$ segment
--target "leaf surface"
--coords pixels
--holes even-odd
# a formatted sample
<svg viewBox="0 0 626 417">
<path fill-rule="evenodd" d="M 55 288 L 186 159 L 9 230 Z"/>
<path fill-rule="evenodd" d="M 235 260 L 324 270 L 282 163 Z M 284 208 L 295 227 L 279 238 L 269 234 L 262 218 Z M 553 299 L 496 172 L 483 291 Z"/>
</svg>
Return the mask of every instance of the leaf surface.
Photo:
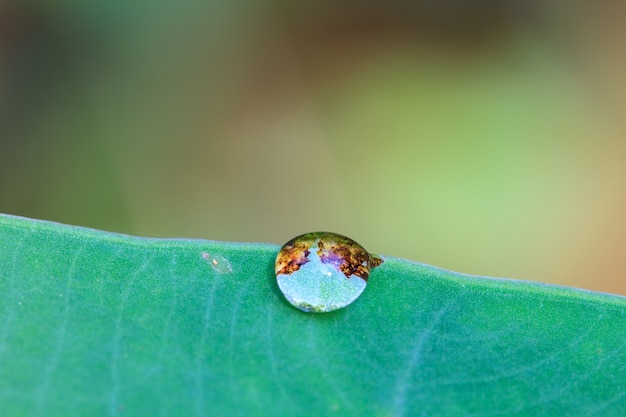
<svg viewBox="0 0 626 417">
<path fill-rule="evenodd" d="M 278 246 L 196 240 L 139 238 L 11 216 L 0 215 L 0 408 L 6 416 L 164 415 L 275 416 L 317 415 L 392 416 L 412 415 L 517 416 L 626 415 L 626 297 L 535 283 L 469 276 L 391 257 L 373 271 L 363 295 L 348 308 L 327 314 L 306 314 L 291 307 L 278 291 L 272 269 Z"/>
</svg>

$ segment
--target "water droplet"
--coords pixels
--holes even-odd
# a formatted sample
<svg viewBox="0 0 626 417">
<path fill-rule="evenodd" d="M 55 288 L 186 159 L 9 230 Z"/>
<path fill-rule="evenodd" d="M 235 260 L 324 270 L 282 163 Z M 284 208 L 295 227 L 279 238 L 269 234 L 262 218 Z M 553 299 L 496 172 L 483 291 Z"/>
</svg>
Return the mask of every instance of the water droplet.
<svg viewBox="0 0 626 417">
<path fill-rule="evenodd" d="M 232 268 L 230 262 L 224 257 L 220 255 L 211 254 L 207 252 L 203 252 L 202 257 L 212 266 L 214 270 L 220 273 L 227 274 L 232 273 Z"/>
<path fill-rule="evenodd" d="M 293 238 L 282 247 L 276 259 L 275 268 L 278 286 L 289 302 L 297 308 L 306 312 L 330 312 L 347 306 L 359 297 L 365 288 L 371 270 L 383 262 L 382 258 L 370 254 L 354 240 L 338 234 L 327 232 L 312 232 Z"/>
</svg>

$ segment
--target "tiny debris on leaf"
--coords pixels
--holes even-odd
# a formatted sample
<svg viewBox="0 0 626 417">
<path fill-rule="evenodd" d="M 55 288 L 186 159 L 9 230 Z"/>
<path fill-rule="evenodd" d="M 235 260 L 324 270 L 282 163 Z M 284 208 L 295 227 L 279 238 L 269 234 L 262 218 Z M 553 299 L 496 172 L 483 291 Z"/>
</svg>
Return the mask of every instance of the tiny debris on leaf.
<svg viewBox="0 0 626 417">
<path fill-rule="evenodd" d="M 233 272 L 232 267 L 229 261 L 225 257 L 218 255 L 211 254 L 207 252 L 202 252 L 202 258 L 206 260 L 213 268 L 217 272 L 225 274 L 229 274 Z"/>
</svg>

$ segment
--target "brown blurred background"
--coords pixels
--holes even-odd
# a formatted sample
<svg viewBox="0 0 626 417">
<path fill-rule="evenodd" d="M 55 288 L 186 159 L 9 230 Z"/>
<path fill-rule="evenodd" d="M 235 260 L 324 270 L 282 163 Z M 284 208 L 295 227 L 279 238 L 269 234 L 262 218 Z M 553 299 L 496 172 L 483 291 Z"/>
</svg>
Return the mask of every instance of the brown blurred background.
<svg viewBox="0 0 626 417">
<path fill-rule="evenodd" d="M 626 218 L 626 7 L 623 2 L 475 0 L 440 0 L 369 2 L 352 0 L 305 2 L 266 0 L 242 2 L 181 1 L 141 3 L 117 0 L 69 2 L 59 5 L 0 1 L 0 212 L 146 236 L 195 237 L 217 240 L 283 242 L 302 232 L 321 229 L 347 234 L 377 253 L 407 258 L 466 273 L 535 280 L 626 294 Z"/>
</svg>

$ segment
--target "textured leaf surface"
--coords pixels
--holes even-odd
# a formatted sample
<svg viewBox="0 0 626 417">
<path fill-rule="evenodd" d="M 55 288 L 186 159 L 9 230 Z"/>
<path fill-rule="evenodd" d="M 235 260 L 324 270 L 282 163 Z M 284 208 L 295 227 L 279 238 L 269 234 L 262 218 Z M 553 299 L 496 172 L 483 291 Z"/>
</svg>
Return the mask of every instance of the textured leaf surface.
<svg viewBox="0 0 626 417">
<path fill-rule="evenodd" d="M 626 298 L 533 283 L 468 276 L 385 256 L 385 263 L 374 271 L 363 295 L 346 309 L 326 314 L 306 314 L 285 303 L 276 286 L 272 268 L 278 246 L 192 240 L 139 238 L 8 216 L 0 216 L 0 411 L 6 416 L 165 415 L 256 415 L 279 416 L 314 415 L 471 415 L 626 416 Z"/>
</svg>

